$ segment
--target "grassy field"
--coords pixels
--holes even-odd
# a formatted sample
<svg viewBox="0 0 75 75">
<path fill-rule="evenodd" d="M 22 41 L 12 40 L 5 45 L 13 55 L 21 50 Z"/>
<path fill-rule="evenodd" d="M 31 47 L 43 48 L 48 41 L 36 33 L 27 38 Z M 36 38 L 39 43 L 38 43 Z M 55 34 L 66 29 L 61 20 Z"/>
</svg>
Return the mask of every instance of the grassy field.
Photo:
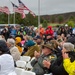
<svg viewBox="0 0 75 75">
<path fill-rule="evenodd" d="M 53 26 L 53 27 L 58 25 L 62 25 L 64 24 L 52 23 L 48 23 L 48 25 Z"/>
</svg>

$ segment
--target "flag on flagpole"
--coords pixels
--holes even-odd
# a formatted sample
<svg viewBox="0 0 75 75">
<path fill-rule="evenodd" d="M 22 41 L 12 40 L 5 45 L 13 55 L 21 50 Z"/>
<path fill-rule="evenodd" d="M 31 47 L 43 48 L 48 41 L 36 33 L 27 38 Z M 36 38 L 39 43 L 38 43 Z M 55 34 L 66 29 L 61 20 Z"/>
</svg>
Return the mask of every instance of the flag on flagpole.
<svg viewBox="0 0 75 75">
<path fill-rule="evenodd" d="M 22 10 L 26 10 L 30 12 L 30 14 L 31 14 L 35 17 L 36 16 L 35 13 L 34 13 L 26 6 L 25 5 L 21 0 L 18 0 L 19 4 L 19 8 Z"/>
<path fill-rule="evenodd" d="M 31 10 L 30 13 L 31 14 L 35 17 L 36 16 L 35 13 L 34 14 Z"/>
<path fill-rule="evenodd" d="M 12 2 L 13 7 L 13 11 L 19 13 L 23 13 L 23 10 L 19 10 L 18 6 L 13 3 Z"/>
<path fill-rule="evenodd" d="M 20 1 L 22 0 L 18 0 L 19 4 L 19 8 L 22 10 L 28 10 L 29 12 L 29 9 L 27 8 L 23 2 Z"/>
<path fill-rule="evenodd" d="M 10 12 L 7 6 L 3 6 L 5 7 L 0 7 L 0 12 L 7 13 L 5 14 L 10 14 Z"/>
<path fill-rule="evenodd" d="M 0 12 L 2 12 L 2 7 L 0 7 Z"/>
<path fill-rule="evenodd" d="M 22 19 L 26 18 L 26 17 L 25 13 L 22 13 L 21 15 Z"/>
<path fill-rule="evenodd" d="M 24 11 L 25 10 L 20 10 L 20 8 L 18 6 L 11 2 L 13 6 L 13 11 L 18 13 L 21 14 L 22 18 L 25 18 L 26 17 Z"/>
<path fill-rule="evenodd" d="M 2 11 L 7 14 L 10 14 L 9 8 L 7 6 L 3 6 L 5 7 L 2 7 Z"/>
</svg>

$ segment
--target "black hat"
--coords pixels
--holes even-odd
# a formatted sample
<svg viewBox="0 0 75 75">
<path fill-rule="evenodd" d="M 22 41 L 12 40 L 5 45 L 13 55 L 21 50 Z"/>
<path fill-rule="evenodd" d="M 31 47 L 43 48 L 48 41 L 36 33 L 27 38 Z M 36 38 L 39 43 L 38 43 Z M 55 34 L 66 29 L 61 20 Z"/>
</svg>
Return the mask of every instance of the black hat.
<svg viewBox="0 0 75 75">
<path fill-rule="evenodd" d="M 9 49 L 5 41 L 1 40 L 0 41 L 0 51 L 5 52 L 3 53 L 9 52 Z"/>
</svg>

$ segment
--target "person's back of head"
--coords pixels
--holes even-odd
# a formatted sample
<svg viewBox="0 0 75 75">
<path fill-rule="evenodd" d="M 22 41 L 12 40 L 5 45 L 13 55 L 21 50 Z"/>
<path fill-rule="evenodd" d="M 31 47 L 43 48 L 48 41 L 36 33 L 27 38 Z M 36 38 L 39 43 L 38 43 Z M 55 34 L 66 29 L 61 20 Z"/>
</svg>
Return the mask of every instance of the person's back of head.
<svg viewBox="0 0 75 75">
<path fill-rule="evenodd" d="M 5 41 L 1 40 L 0 41 L 0 56 L 2 54 L 9 53 L 9 49 Z"/>
</svg>

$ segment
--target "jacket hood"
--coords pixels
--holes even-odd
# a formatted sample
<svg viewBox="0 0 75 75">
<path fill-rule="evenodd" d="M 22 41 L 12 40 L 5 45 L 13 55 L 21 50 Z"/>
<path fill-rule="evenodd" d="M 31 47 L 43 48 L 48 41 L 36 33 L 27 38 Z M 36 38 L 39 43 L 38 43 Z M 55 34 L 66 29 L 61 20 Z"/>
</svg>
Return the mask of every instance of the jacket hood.
<svg viewBox="0 0 75 75">
<path fill-rule="evenodd" d="M 34 46 L 35 44 L 36 43 L 31 40 L 28 40 L 28 42 L 26 42 L 26 46 L 31 47 L 29 46 Z"/>
<path fill-rule="evenodd" d="M 47 28 L 52 29 L 52 26 L 48 26 Z"/>
<path fill-rule="evenodd" d="M 16 44 L 21 42 L 21 38 L 20 37 L 16 37 L 15 40 L 16 40 Z"/>
</svg>

